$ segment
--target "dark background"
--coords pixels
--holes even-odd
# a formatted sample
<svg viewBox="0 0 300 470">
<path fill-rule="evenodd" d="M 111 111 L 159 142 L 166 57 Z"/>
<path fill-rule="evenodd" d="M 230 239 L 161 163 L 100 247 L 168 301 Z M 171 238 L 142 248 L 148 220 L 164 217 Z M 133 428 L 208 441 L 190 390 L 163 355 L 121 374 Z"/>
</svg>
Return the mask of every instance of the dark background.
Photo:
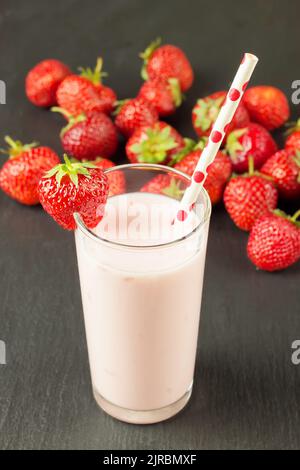
<svg viewBox="0 0 300 470">
<path fill-rule="evenodd" d="M 257 272 L 247 259 L 245 249 L 248 235 L 236 229 L 222 207 L 214 209 L 211 221 L 194 392 L 189 406 L 177 417 L 161 424 L 143 427 L 120 423 L 100 411 L 92 398 L 73 235 L 60 229 L 40 208 L 26 208 L 14 202 L 0 193 L 0 260 L 0 338 L 7 344 L 7 365 L 0 365 L 0 449 L 142 449 L 299 448 L 300 367 L 291 364 L 291 342 L 300 337 L 299 299 L 300 263 L 283 272 L 274 274 Z M 1 139 L 7 134 L 27 142 L 36 140 L 61 152 L 58 135 L 62 122 L 60 117 L 33 107 L 24 97 L 24 77 L 28 69 L 42 59 L 51 57 L 63 60 L 75 69 L 79 65 L 93 65 L 97 56 L 102 54 L 109 79 L 105 82 L 116 89 L 119 98 L 134 96 L 140 86 L 138 54 L 156 35 L 185 49 L 195 69 L 196 81 L 183 106 L 170 121 L 185 135 L 194 136 L 190 120 L 191 107 L 198 97 L 228 86 L 244 51 L 256 53 L 261 58 L 251 84 L 272 84 L 284 90 L 290 99 L 292 81 L 299 78 L 299 1 L 184 1 L 104 1 L 90 0 L 38 1 L 0 1 L 0 78 L 7 83 L 7 105 L 0 105 Z M 291 105 L 294 117 L 300 111 Z"/>
</svg>

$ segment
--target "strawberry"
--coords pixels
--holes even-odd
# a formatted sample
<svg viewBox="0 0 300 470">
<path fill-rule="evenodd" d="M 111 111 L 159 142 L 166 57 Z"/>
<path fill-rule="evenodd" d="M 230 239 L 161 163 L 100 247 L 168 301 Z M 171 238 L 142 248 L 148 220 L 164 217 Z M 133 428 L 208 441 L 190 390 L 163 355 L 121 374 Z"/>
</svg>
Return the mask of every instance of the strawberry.
<svg viewBox="0 0 300 470">
<path fill-rule="evenodd" d="M 73 74 L 68 76 L 59 86 L 56 93 L 58 105 L 74 116 L 90 111 L 97 111 L 107 113 L 109 114 L 113 109 L 116 98 L 114 91 L 110 88 L 102 86 L 101 77 L 105 75 L 105 73 L 101 71 L 102 67 L 102 59 L 98 58 L 96 66 L 94 70 L 88 68 L 86 69 L 80 68 L 81 75 L 77 75 Z"/>
<path fill-rule="evenodd" d="M 143 185 L 140 191 L 142 192 L 146 192 L 158 194 L 162 194 L 176 199 L 181 199 L 184 192 L 180 185 L 180 181 L 173 177 L 167 174 L 159 174 L 153 177 L 150 181 Z"/>
<path fill-rule="evenodd" d="M 260 124 L 270 131 L 281 126 L 288 120 L 290 113 L 288 101 L 286 97 L 282 91 L 275 87 L 269 86 L 254 86 L 256 87 L 251 87 L 246 90 L 243 97 L 243 102 L 247 109 L 250 115 L 250 119 Z"/>
<path fill-rule="evenodd" d="M 182 101 L 182 96 L 179 84 L 178 79 L 174 78 L 165 79 L 158 77 L 158 78 L 151 80 L 145 82 L 140 89 L 138 96 L 150 102 L 160 116 L 167 116 L 173 114 L 180 105 Z"/>
<path fill-rule="evenodd" d="M 237 176 L 232 178 L 227 185 L 224 192 L 224 202 L 226 210 L 236 225 L 242 230 L 249 231 L 253 225 L 256 219 L 276 208 L 278 196 L 277 191 L 273 182 L 257 172 L 254 172 L 253 159 L 249 159 L 249 173 Z"/>
<path fill-rule="evenodd" d="M 280 196 L 287 199 L 296 199 L 300 198 L 300 150 L 285 149 L 277 152 L 268 159 L 261 169 L 261 172 L 272 177 L 277 186 Z"/>
<path fill-rule="evenodd" d="M 271 155 L 275 153 L 277 149 L 277 145 L 269 132 L 259 124 L 251 123 L 246 128 L 238 129 L 233 131 L 228 135 L 226 143 L 226 149 L 228 152 L 233 165 L 233 171 L 239 173 L 247 172 L 248 167 L 248 160 L 249 156 L 253 156 L 255 169 L 259 169 Z"/>
<path fill-rule="evenodd" d="M 104 213 L 104 208 L 108 194 L 108 185 L 107 178 L 103 171 L 90 162 L 71 162 L 66 154 L 64 156 L 65 163 L 56 166 L 40 179 L 38 189 L 40 201 L 45 211 L 60 225 L 65 229 L 73 230 L 77 227 L 73 215 L 75 213 L 79 213 L 88 228 L 95 228 L 102 218 Z"/>
<path fill-rule="evenodd" d="M 37 186 L 40 179 L 46 171 L 50 170 L 53 166 L 60 162 L 56 153 L 48 147 L 37 147 L 35 143 L 27 144 L 23 145 L 20 141 L 14 141 L 8 136 L 4 139 L 9 145 L 9 149 L 1 152 L 9 153 L 9 159 L 5 162 L 0 171 L 0 187 L 7 195 L 21 203 L 27 205 L 35 205 L 39 203 L 39 199 L 37 191 Z"/>
<path fill-rule="evenodd" d="M 87 159 L 92 160 L 101 155 L 108 157 L 113 155 L 116 151 L 118 143 L 118 138 L 116 129 L 112 121 L 106 114 L 94 111 L 90 111 L 85 114 L 83 113 L 75 117 L 71 116 L 68 112 L 58 107 L 53 107 L 52 111 L 61 113 L 67 117 L 69 121 L 67 126 L 61 130 L 61 139 L 64 150 L 79 160 Z"/>
<path fill-rule="evenodd" d="M 209 136 L 213 125 L 226 98 L 226 91 L 218 91 L 204 98 L 198 100 L 192 111 L 192 121 L 195 131 L 200 137 L 205 136 Z M 228 127 L 226 134 L 227 135 L 234 129 L 246 127 L 250 123 L 249 115 L 244 105 L 240 103 L 231 122 Z"/>
<path fill-rule="evenodd" d="M 300 118 L 296 123 L 292 123 L 292 124 L 287 132 L 288 137 L 287 138 L 285 144 L 285 148 L 287 149 L 291 149 L 296 150 L 296 149 L 300 150 Z"/>
<path fill-rule="evenodd" d="M 214 160 L 209 167 L 207 177 L 204 183 L 204 187 L 207 191 L 211 200 L 212 204 L 216 204 L 221 200 L 226 183 L 230 177 L 232 172 L 232 165 L 228 156 L 219 150 Z M 196 149 L 184 156 L 179 162 L 175 164 L 175 168 L 185 173 L 191 177 L 202 153 L 200 148 Z"/>
<path fill-rule="evenodd" d="M 115 123 L 119 131 L 126 137 L 130 137 L 135 130 L 143 126 L 150 126 L 155 123 L 158 119 L 158 114 L 154 107 L 146 99 L 139 97 L 133 99 L 120 101 L 115 113 L 117 115 Z"/>
<path fill-rule="evenodd" d="M 144 52 L 139 55 L 145 61 L 142 70 L 142 78 L 152 80 L 156 78 L 174 78 L 178 79 L 180 85 L 181 91 L 185 92 L 191 87 L 194 79 L 194 74 L 191 65 L 183 51 L 179 48 L 173 45 L 165 45 L 161 46 L 161 40 L 157 39 L 148 46 Z"/>
<path fill-rule="evenodd" d="M 126 182 L 124 173 L 120 170 L 115 170 L 106 174 L 108 180 L 109 188 L 109 192 L 108 197 L 124 193 L 126 188 Z M 98 157 L 93 162 L 96 166 L 104 171 L 107 169 L 115 166 L 115 163 L 108 159 L 100 157 Z"/>
<path fill-rule="evenodd" d="M 116 94 L 112 88 L 102 85 L 100 85 L 96 86 L 96 90 L 97 89 L 101 104 L 101 105 L 98 110 L 107 114 L 111 114 L 113 112 L 116 101 L 117 103 L 117 98 Z"/>
<path fill-rule="evenodd" d="M 39 63 L 28 72 L 25 81 L 25 91 L 28 98 L 34 105 L 42 107 L 49 107 L 56 104 L 56 92 L 59 85 L 66 77 L 72 73 L 70 69 L 66 65 L 59 61 L 54 59 L 48 59 Z"/>
<path fill-rule="evenodd" d="M 248 257 L 254 263 L 257 268 L 268 271 L 282 270 L 295 263 L 300 259 L 300 223 L 296 221 L 300 214 L 300 210 L 292 217 L 287 216 L 284 212 L 277 210 L 272 213 L 267 214 L 257 220 L 252 228 L 248 241 L 247 248 Z"/>
<path fill-rule="evenodd" d="M 145 126 L 136 130 L 127 142 L 126 147 L 126 153 L 128 158 L 131 163 L 168 163 L 176 153 L 183 149 L 185 145 L 184 139 L 181 136 L 173 127 L 161 121 L 159 121 L 150 126 Z"/>
</svg>

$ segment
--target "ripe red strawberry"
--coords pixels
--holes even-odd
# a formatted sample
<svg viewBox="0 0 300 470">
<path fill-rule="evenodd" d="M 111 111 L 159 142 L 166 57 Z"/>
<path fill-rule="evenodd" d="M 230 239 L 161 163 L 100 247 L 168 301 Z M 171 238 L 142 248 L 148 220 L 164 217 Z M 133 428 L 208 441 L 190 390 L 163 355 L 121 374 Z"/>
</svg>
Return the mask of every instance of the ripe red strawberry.
<svg viewBox="0 0 300 470">
<path fill-rule="evenodd" d="M 103 171 L 90 162 L 71 162 L 65 154 L 65 163 L 58 165 L 51 170 L 40 180 L 38 188 L 40 201 L 45 211 L 60 225 L 65 229 L 70 230 L 74 230 L 76 226 L 73 215 L 75 212 L 79 213 L 88 228 L 95 228 L 103 216 L 108 193 L 108 185 L 107 178 Z"/>
<path fill-rule="evenodd" d="M 288 137 L 287 138 L 285 143 L 285 147 L 286 149 L 299 150 L 300 152 L 300 118 L 296 123 L 292 123 L 292 125 L 287 132 Z"/>
<path fill-rule="evenodd" d="M 121 101 L 119 106 L 116 111 L 117 116 L 115 120 L 115 123 L 119 131 L 126 137 L 130 137 L 135 130 L 143 126 L 150 126 L 155 123 L 158 119 L 158 114 L 154 107 L 146 100 L 140 97 L 132 99 Z"/>
<path fill-rule="evenodd" d="M 184 148 L 185 144 L 184 140 L 180 134 L 171 126 L 161 121 L 159 121 L 150 126 L 145 126 L 136 130 L 127 142 L 126 147 L 126 153 L 128 158 L 131 163 L 168 163 L 174 155 Z"/>
<path fill-rule="evenodd" d="M 226 91 L 218 91 L 204 98 L 198 100 L 192 111 L 192 120 L 193 126 L 198 136 L 209 136 L 213 125 L 226 98 Z M 250 121 L 248 112 L 244 105 L 240 103 L 231 122 L 228 127 L 226 135 L 228 135 L 234 129 L 246 127 Z"/>
<path fill-rule="evenodd" d="M 116 101 L 117 103 L 117 98 L 116 94 L 112 88 L 102 85 L 97 85 L 96 88 L 97 88 L 99 97 L 101 102 L 101 106 L 98 109 L 107 114 L 111 114 L 113 112 Z"/>
<path fill-rule="evenodd" d="M 157 176 L 153 177 L 150 181 L 143 185 L 140 191 L 143 192 L 147 192 L 157 194 L 162 194 L 179 200 L 182 196 L 184 191 L 181 187 L 180 180 L 167 174 L 158 174 Z"/>
<path fill-rule="evenodd" d="M 70 69 L 66 65 L 59 61 L 54 59 L 48 59 L 39 63 L 28 72 L 25 81 L 25 91 L 28 98 L 34 105 L 42 107 L 49 107 L 56 104 L 56 92 L 59 85 L 66 77 L 72 73 Z"/>
<path fill-rule="evenodd" d="M 5 137 L 5 141 L 10 145 L 8 151 L 2 151 L 9 154 L 9 159 L 5 162 L 0 171 L 0 187 L 7 195 L 21 203 L 27 205 L 34 205 L 39 203 L 39 199 L 37 191 L 37 186 L 40 179 L 46 171 L 50 170 L 54 166 L 59 163 L 59 159 L 56 153 L 48 147 L 36 147 L 36 143 L 23 145 L 20 141 L 14 141 L 9 137 Z"/>
<path fill-rule="evenodd" d="M 248 160 L 249 156 L 252 156 L 254 160 L 254 165 L 255 169 L 259 169 L 271 155 L 275 153 L 277 149 L 277 145 L 269 132 L 259 124 L 250 123 L 246 128 L 234 130 L 228 135 L 226 143 L 226 149 L 228 152 L 233 165 L 233 171 L 239 173 L 247 172 L 248 166 Z"/>
<path fill-rule="evenodd" d="M 249 173 L 234 177 L 230 180 L 225 189 L 224 194 L 224 201 L 226 210 L 236 225 L 242 230 L 249 231 L 253 225 L 256 219 L 276 208 L 278 196 L 274 183 L 259 173 L 254 171 L 252 158 L 249 163 Z"/>
<path fill-rule="evenodd" d="M 89 68 L 85 69 L 81 68 L 81 75 L 77 75 L 73 74 L 67 77 L 59 86 L 57 90 L 57 102 L 59 106 L 69 112 L 73 116 L 90 111 L 95 111 L 109 113 L 113 110 L 114 105 L 117 98 L 112 88 L 104 87 L 101 82 L 101 77 L 105 75 L 101 70 L 102 68 L 102 59 L 98 58 L 96 66 L 94 70 Z"/>
<path fill-rule="evenodd" d="M 261 169 L 261 172 L 272 177 L 277 186 L 280 196 L 289 199 L 296 199 L 300 198 L 300 150 L 295 150 L 292 149 L 288 150 L 281 150 L 277 152 L 268 159 Z"/>
<path fill-rule="evenodd" d="M 219 151 L 209 168 L 207 177 L 204 183 L 204 187 L 207 191 L 211 200 L 212 204 L 216 204 L 221 200 L 225 186 L 232 173 L 232 165 L 228 156 L 224 152 Z M 184 156 L 181 161 L 175 164 L 175 168 L 185 173 L 191 177 L 202 153 L 202 149 L 196 149 Z"/>
<path fill-rule="evenodd" d="M 116 151 L 118 143 L 118 138 L 116 129 L 112 121 L 106 114 L 98 112 L 92 111 L 74 117 L 61 108 L 54 107 L 52 110 L 64 114 L 69 120 L 68 125 L 62 129 L 61 136 L 62 145 L 65 151 L 79 160 L 87 159 L 92 160 L 101 155 L 105 157 L 112 156 Z"/>
<path fill-rule="evenodd" d="M 108 172 L 106 175 L 108 180 L 109 188 L 109 192 L 108 197 L 124 193 L 126 188 L 126 181 L 124 173 L 120 170 L 115 170 L 112 172 Z M 115 166 L 115 163 L 108 159 L 99 157 L 94 160 L 94 163 L 96 166 L 104 171 L 107 169 Z"/>
<path fill-rule="evenodd" d="M 243 97 L 243 101 L 250 115 L 250 119 L 260 124 L 270 131 L 281 126 L 288 120 L 290 113 L 288 101 L 286 97 L 282 91 L 275 87 L 269 86 L 255 86 L 247 89 Z"/>
<path fill-rule="evenodd" d="M 192 85 L 194 77 L 193 70 L 189 61 L 183 51 L 179 48 L 173 45 L 167 45 L 161 46 L 161 40 L 157 39 L 149 45 L 146 49 L 140 56 L 144 61 L 144 65 L 142 69 L 142 76 L 145 80 L 148 79 L 152 80 L 156 78 L 177 78 L 179 81 L 181 89 L 183 92 L 188 90 Z"/>
<path fill-rule="evenodd" d="M 268 271 L 282 270 L 295 263 L 300 257 L 300 223 L 296 221 L 300 214 L 299 210 L 293 217 L 289 217 L 281 211 L 277 210 L 272 213 L 265 215 L 256 221 L 252 229 L 248 240 L 247 249 L 249 259 L 254 263 L 257 268 Z"/>
<path fill-rule="evenodd" d="M 178 79 L 174 78 L 165 79 L 161 78 L 157 78 L 155 79 L 146 81 L 140 89 L 138 97 L 139 96 L 150 102 L 160 116 L 167 116 L 173 114 L 180 105 L 182 101 L 182 96 Z"/>
</svg>

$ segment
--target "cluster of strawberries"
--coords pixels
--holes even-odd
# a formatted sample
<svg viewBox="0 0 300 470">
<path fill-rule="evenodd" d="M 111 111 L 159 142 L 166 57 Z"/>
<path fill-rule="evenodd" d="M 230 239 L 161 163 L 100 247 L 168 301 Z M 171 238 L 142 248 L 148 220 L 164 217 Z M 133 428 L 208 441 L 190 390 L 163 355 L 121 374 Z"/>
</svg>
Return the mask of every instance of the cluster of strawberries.
<svg viewBox="0 0 300 470">
<path fill-rule="evenodd" d="M 129 161 L 169 165 L 191 176 L 221 107 L 226 97 L 224 90 L 198 100 L 192 111 L 192 123 L 198 138 L 198 142 L 182 137 L 177 130 L 161 119 L 174 113 L 182 101 L 182 94 L 190 88 L 194 79 L 193 68 L 182 50 L 172 45 L 161 45 L 157 39 L 140 55 L 144 62 L 141 74 L 145 81 L 134 99 L 118 101 L 114 90 L 102 84 L 102 58 L 98 59 L 95 69 L 81 69 L 79 75 L 73 74 L 67 66 L 56 60 L 45 60 L 32 69 L 26 77 L 26 93 L 30 101 L 38 106 L 47 107 L 61 114 L 67 121 L 60 134 L 62 147 L 72 158 L 65 157 L 65 162 L 60 164 L 57 155 L 49 148 L 22 144 L 7 137 L 10 158 L 0 170 L 0 186 L 7 194 L 25 204 L 40 203 L 65 228 L 74 229 L 73 211 L 80 211 L 91 228 L 100 220 L 89 202 L 89 214 L 85 213 L 84 200 L 89 201 L 89 188 L 97 192 L 90 180 L 96 178 L 99 188 L 97 203 L 105 202 L 107 195 L 121 194 L 125 189 L 125 180 L 122 171 L 105 174 L 100 171 L 115 165 L 110 159 L 116 154 L 120 133 L 126 140 L 125 150 Z M 211 165 L 204 185 L 214 205 L 224 198 L 225 208 L 236 225 L 243 230 L 251 231 L 248 243 L 248 257 L 258 268 L 271 271 L 285 268 L 300 259 L 300 224 L 297 220 L 298 211 L 292 218 L 276 208 L 278 198 L 300 200 L 300 120 L 290 131 L 283 150 L 279 151 L 270 131 L 284 125 L 289 117 L 289 107 L 286 97 L 279 89 L 269 86 L 256 86 L 247 90 L 226 133 L 222 148 Z M 170 176 L 163 174 L 154 178 L 141 188 L 142 191 L 176 195 L 180 193 Z M 64 204 L 53 203 L 63 200 Z"/>
<path fill-rule="evenodd" d="M 219 201 L 223 197 L 226 210 L 236 225 L 241 229 L 250 232 L 247 247 L 248 257 L 258 268 L 269 271 L 284 269 L 297 261 L 300 257 L 300 224 L 297 220 L 300 215 L 298 210 L 292 217 L 277 208 L 278 199 L 300 201 L 300 121 L 290 126 L 284 149 L 279 150 L 270 132 L 286 124 L 290 114 L 288 102 L 285 96 L 279 89 L 269 86 L 257 86 L 247 89 L 226 134 L 223 149 L 218 155 L 215 162 L 223 155 L 223 174 L 228 176 L 216 198 L 212 198 L 212 190 L 209 185 L 211 178 L 210 173 L 205 184 L 213 203 Z M 218 92 L 198 101 L 192 112 L 193 125 L 200 139 L 208 135 L 225 98 L 225 92 Z M 182 169 L 191 175 L 199 155 L 193 163 L 193 157 L 189 156 L 184 157 L 180 164 Z M 190 170 L 181 166 L 189 159 Z M 211 185 L 216 189 L 213 180 Z"/>
</svg>

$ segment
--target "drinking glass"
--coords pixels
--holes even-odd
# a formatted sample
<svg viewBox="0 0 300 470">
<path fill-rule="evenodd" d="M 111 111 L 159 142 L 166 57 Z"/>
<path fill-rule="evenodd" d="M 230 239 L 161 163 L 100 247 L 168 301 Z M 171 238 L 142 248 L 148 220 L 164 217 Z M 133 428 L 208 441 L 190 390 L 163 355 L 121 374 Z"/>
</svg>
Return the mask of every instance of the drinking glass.
<svg viewBox="0 0 300 470">
<path fill-rule="evenodd" d="M 211 208 L 210 199 L 203 188 L 189 217 L 189 222 L 181 225 L 185 227 L 180 231 L 174 219 L 179 198 L 190 183 L 190 178 L 177 170 L 160 165 L 144 164 L 128 164 L 110 168 L 105 172 L 110 182 L 119 175 L 126 183 L 126 187 L 109 196 L 105 209 L 104 217 L 96 229 L 91 230 L 86 227 L 78 213 L 74 215 L 77 226 L 75 233 L 77 256 L 93 392 L 96 400 L 102 409 L 112 416 L 123 421 L 142 424 L 158 422 L 169 418 L 177 413 L 187 404 L 192 392 L 199 323 L 207 240 Z"/>
</svg>

